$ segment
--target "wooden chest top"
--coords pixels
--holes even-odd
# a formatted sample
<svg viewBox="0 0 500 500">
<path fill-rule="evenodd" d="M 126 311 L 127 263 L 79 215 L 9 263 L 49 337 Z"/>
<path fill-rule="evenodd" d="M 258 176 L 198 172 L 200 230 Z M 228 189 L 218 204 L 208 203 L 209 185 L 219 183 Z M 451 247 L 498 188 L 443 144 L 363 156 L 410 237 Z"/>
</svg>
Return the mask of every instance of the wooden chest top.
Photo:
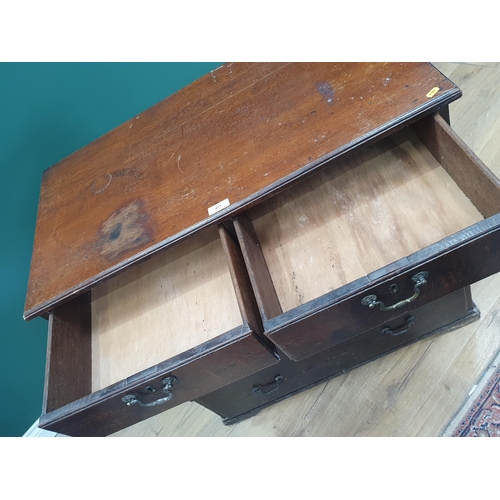
<svg viewBox="0 0 500 500">
<path fill-rule="evenodd" d="M 235 63 L 224 65 L 123 124 L 45 171 L 43 176 L 25 312 L 26 320 L 37 316 L 159 250 L 187 237 L 203 227 L 218 223 L 288 186 L 294 181 L 332 160 L 460 97 L 460 90 L 428 63 Z"/>
</svg>

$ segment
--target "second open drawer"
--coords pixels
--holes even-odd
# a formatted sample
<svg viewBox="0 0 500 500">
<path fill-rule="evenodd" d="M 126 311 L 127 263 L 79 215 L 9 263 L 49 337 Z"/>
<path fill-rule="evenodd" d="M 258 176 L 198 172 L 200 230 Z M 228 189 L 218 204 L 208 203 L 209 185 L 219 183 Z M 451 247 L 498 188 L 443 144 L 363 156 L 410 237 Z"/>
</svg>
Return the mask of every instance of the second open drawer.
<svg viewBox="0 0 500 500">
<path fill-rule="evenodd" d="M 343 342 L 411 310 L 500 271 L 500 182 L 492 173 L 468 148 L 439 115 L 431 115 L 344 159 L 337 161 L 281 194 L 235 218 L 234 223 L 259 307 L 267 337 L 293 360 L 299 360 Z"/>
</svg>

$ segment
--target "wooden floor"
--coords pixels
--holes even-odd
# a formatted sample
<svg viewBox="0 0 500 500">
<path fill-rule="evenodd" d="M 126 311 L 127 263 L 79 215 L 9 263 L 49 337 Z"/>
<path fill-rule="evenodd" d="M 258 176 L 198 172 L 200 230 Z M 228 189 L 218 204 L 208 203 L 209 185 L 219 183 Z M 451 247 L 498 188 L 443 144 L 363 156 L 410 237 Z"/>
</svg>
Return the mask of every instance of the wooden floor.
<svg viewBox="0 0 500 500">
<path fill-rule="evenodd" d="M 500 274 L 473 285 L 472 290 L 474 299 L 481 312 L 481 320 L 452 333 L 424 340 L 315 387 L 264 410 L 252 418 L 232 426 L 224 426 L 218 416 L 194 403 L 187 403 L 115 434 L 115 436 L 365 436 L 439 436 L 458 409 L 500 348 Z M 462 89 L 464 96 L 450 106 L 452 126 L 481 159 L 500 177 L 500 63 L 437 63 L 437 67 Z"/>
</svg>

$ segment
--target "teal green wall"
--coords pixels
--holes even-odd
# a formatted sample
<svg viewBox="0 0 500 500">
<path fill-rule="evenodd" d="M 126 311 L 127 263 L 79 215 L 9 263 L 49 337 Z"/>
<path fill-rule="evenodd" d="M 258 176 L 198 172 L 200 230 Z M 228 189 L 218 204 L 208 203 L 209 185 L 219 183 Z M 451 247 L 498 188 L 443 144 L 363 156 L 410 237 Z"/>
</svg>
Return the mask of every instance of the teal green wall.
<svg viewBox="0 0 500 500">
<path fill-rule="evenodd" d="M 137 64 L 127 63 L 99 64 L 0 64 L 0 254 L 0 436 L 21 436 L 41 414 L 47 332 L 47 322 L 40 318 L 25 322 L 22 318 L 34 233 L 41 175 L 43 170 L 213 69 L 221 63 L 187 63 Z"/>
</svg>

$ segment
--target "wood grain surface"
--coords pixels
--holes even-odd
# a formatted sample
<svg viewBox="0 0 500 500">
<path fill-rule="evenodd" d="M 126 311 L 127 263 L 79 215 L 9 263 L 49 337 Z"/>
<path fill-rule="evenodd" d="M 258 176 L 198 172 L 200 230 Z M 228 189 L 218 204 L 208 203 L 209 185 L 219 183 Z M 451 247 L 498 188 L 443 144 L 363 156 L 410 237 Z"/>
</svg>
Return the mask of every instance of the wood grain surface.
<svg viewBox="0 0 500 500">
<path fill-rule="evenodd" d="M 478 209 L 484 217 L 489 217 L 500 212 L 500 181 L 491 171 L 463 141 L 457 133 L 445 123 L 443 118 L 438 115 L 434 117 L 430 116 L 413 124 L 412 128 L 416 131 L 425 145 L 446 170 L 464 193 Z"/>
<path fill-rule="evenodd" d="M 27 320 L 39 315 L 135 262 L 191 234 L 202 226 L 214 224 L 278 190 L 329 160 L 398 126 L 400 122 L 429 112 L 459 97 L 460 91 L 436 69 L 425 63 L 376 63 L 238 64 L 225 65 L 132 119 L 45 171 L 43 176 L 31 268 L 24 316 Z M 209 217 L 208 208 L 226 199 L 230 202 L 229 207 Z M 431 98 L 426 96 L 432 88 L 439 89 Z"/>
<path fill-rule="evenodd" d="M 412 131 L 406 128 L 321 171 L 294 187 L 254 208 L 250 213 L 283 311 L 288 311 L 304 303 L 354 281 L 442 239 L 483 219 L 480 213 Z"/>
<path fill-rule="evenodd" d="M 262 248 L 259 242 L 253 225 L 248 212 L 246 212 L 234 218 L 234 225 L 238 240 L 241 248 L 260 313 L 262 319 L 264 323 L 271 318 L 280 315 L 282 311 L 269 270 L 262 252 Z"/>
<path fill-rule="evenodd" d="M 47 413 L 91 393 L 92 389 L 92 357 L 91 334 L 91 306 L 89 294 L 83 294 L 52 312 L 49 317 L 48 339 L 44 395 L 43 408 L 42 412 Z"/>
<path fill-rule="evenodd" d="M 93 391 L 98 390 L 140 371 L 197 346 L 243 324 L 242 319 L 217 228 L 213 227 L 205 230 L 165 252 L 159 253 L 148 260 L 99 285 L 92 290 L 92 368 Z"/>
</svg>

